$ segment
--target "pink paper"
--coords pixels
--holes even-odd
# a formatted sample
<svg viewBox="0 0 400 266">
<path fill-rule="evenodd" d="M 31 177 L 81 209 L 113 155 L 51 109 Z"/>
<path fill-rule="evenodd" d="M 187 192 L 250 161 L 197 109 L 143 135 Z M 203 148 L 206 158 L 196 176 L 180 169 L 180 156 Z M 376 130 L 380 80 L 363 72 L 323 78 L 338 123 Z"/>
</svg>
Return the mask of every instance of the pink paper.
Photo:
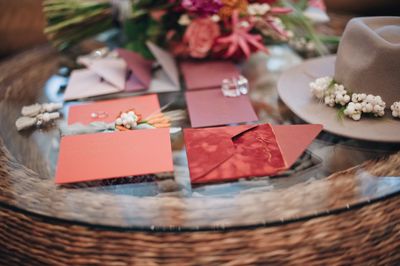
<svg viewBox="0 0 400 266">
<path fill-rule="evenodd" d="M 157 61 L 165 72 L 168 77 L 172 82 L 175 86 L 179 87 L 179 73 L 176 62 L 173 56 L 169 53 L 151 42 L 146 43 L 148 47 Z"/>
<path fill-rule="evenodd" d="M 191 91 L 186 92 L 186 99 L 190 118 L 192 127 L 201 127 L 221 125 L 245 122 L 249 122 L 259 120 L 251 104 L 249 97 L 246 95 L 242 95 L 238 97 L 225 97 L 222 93 L 220 89 L 209 89 L 211 90 Z"/>
<path fill-rule="evenodd" d="M 145 88 L 148 88 L 150 84 L 152 77 L 152 67 L 153 61 L 149 60 L 147 60 L 140 55 L 134 52 L 124 49 L 119 48 L 117 51 L 118 54 L 126 63 L 131 72 L 131 76 L 135 76 L 135 79 L 139 81 Z"/>
<path fill-rule="evenodd" d="M 189 90 L 203 89 L 220 87 L 223 79 L 236 77 L 240 75 L 239 71 L 233 63 L 229 61 L 215 61 L 199 62 L 187 61 L 180 64 L 180 68 L 186 84 L 186 88 Z"/>
<path fill-rule="evenodd" d="M 90 70 L 86 69 L 81 69 L 79 70 L 75 70 L 71 73 L 66 90 L 64 96 L 64 100 L 72 100 L 79 99 L 108 94 L 120 92 L 121 90 L 117 88 L 111 84 L 101 79 L 97 74 Z"/>
<path fill-rule="evenodd" d="M 163 129 L 136 130 L 108 133 L 102 133 L 67 136 L 61 138 L 60 149 L 55 180 L 56 184 L 61 184 L 121 177 L 159 173 L 173 172 L 173 165 L 169 129 L 161 128 Z"/>
<path fill-rule="evenodd" d="M 124 98 L 112 100 L 93 102 L 94 103 L 83 104 L 77 105 L 70 107 L 68 115 L 68 124 L 80 123 L 84 124 L 88 124 L 92 122 L 100 121 L 107 122 L 113 122 L 117 117 L 120 113 L 128 110 L 133 109 L 138 113 L 144 118 L 158 111 L 159 111 L 160 107 L 157 95 L 153 94 L 149 95 L 134 97 Z M 107 115 L 104 117 L 93 118 L 91 113 L 104 113 Z"/>
<path fill-rule="evenodd" d="M 146 88 L 136 77 L 133 73 L 131 73 L 128 78 L 125 84 L 125 90 L 123 91 L 130 92 L 134 92 L 146 90 L 147 86 Z"/>
<path fill-rule="evenodd" d="M 101 58 L 93 61 L 88 67 L 91 70 L 106 81 L 113 85 L 122 91 L 125 87 L 127 68 L 126 64 L 124 60 L 119 58 Z"/>
</svg>

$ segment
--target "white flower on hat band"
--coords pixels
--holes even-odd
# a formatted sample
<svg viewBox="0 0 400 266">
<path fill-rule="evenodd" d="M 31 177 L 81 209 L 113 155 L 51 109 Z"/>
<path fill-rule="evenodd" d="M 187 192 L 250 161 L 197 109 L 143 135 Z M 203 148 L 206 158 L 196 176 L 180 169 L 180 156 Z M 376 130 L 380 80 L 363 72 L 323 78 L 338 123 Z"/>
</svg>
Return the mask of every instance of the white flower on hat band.
<svg viewBox="0 0 400 266">
<path fill-rule="evenodd" d="M 394 102 L 391 106 L 390 108 L 392 112 L 392 116 L 395 117 L 400 118 L 400 101 L 396 101 L 398 102 Z"/>
<path fill-rule="evenodd" d="M 371 114 L 377 117 L 382 117 L 385 113 L 386 104 L 381 97 L 370 94 L 360 93 L 349 93 L 343 85 L 336 82 L 332 77 L 327 76 L 325 77 L 318 78 L 309 84 L 312 93 L 315 98 L 321 100 L 330 107 L 340 106 L 344 107 L 343 114 L 354 120 L 360 120 L 363 114 Z M 400 117 L 400 101 L 394 103 L 391 107 L 393 117 Z"/>
</svg>

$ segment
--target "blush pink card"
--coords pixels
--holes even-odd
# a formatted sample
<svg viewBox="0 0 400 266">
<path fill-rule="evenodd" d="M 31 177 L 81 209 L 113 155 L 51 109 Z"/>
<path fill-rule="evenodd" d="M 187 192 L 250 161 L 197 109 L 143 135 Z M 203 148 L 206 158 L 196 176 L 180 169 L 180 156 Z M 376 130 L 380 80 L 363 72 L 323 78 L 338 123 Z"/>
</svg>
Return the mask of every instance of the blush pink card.
<svg viewBox="0 0 400 266">
<path fill-rule="evenodd" d="M 187 90 L 207 89 L 220 87 L 223 79 L 236 77 L 240 75 L 239 69 L 230 61 L 210 61 L 204 62 L 184 61 L 180 63 L 180 67 L 183 77 L 185 81 Z"/>
<path fill-rule="evenodd" d="M 59 156 L 55 180 L 56 184 L 63 184 L 79 182 L 83 182 L 121 177 L 170 172 L 173 172 L 173 165 L 169 129 L 150 129 L 148 130 L 136 130 L 108 133 L 102 133 L 66 136 L 61 139 Z"/>
<path fill-rule="evenodd" d="M 142 117 L 146 117 L 160 110 L 160 105 L 156 94 L 147 95 L 134 97 L 123 98 L 112 100 L 100 101 L 91 103 L 75 105 L 70 107 L 68 115 L 68 124 L 80 123 L 84 124 L 88 124 L 92 122 L 98 121 L 109 122 L 113 122 L 120 113 L 128 110 L 133 109 L 138 113 L 142 115 Z M 102 116 L 97 118 L 92 118 L 92 113 L 98 113 L 105 114 L 105 117 Z"/>
<path fill-rule="evenodd" d="M 236 97 L 227 97 L 223 95 L 220 89 L 210 89 L 208 90 L 190 91 L 186 92 L 186 99 L 187 105 L 192 127 L 202 127 L 222 125 L 237 123 L 257 121 L 258 118 L 247 95 L 243 95 Z"/>
</svg>

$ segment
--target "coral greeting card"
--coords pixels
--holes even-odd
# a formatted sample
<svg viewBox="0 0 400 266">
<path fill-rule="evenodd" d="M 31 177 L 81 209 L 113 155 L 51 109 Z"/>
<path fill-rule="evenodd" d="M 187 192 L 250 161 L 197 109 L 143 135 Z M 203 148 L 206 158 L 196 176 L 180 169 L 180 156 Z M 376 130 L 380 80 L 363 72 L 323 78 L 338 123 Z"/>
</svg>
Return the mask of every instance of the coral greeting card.
<svg viewBox="0 0 400 266">
<path fill-rule="evenodd" d="M 186 92 L 186 99 L 192 127 L 203 127 L 245 122 L 249 122 L 259 120 L 252 106 L 249 98 L 247 95 L 243 95 L 236 97 L 227 97 L 223 95 L 220 89 L 208 89 L 210 90 L 190 91 Z"/>
<path fill-rule="evenodd" d="M 59 156 L 55 180 L 57 184 L 92 181 L 97 180 L 130 176 L 169 172 L 173 172 L 173 165 L 169 129 L 153 129 L 151 130 L 135 130 L 119 132 L 66 136 L 61 139 Z"/>
<path fill-rule="evenodd" d="M 269 176 L 277 174 L 281 171 L 289 168 L 306 149 L 307 147 L 322 129 L 322 125 L 301 125 L 279 126 L 272 126 L 268 124 L 261 125 L 247 125 L 228 127 L 207 128 L 199 129 L 184 129 L 184 135 L 189 167 L 191 179 L 191 183 L 224 182 L 222 181 L 235 180 L 243 177 L 262 176 Z"/>
<path fill-rule="evenodd" d="M 105 122 L 113 122 L 119 116 L 120 112 L 124 112 L 129 110 L 134 109 L 137 113 L 142 115 L 142 117 L 146 117 L 160 110 L 160 105 L 156 94 L 147 95 L 134 97 L 122 98 L 113 100 L 101 101 L 85 104 L 81 104 L 70 107 L 68 115 L 68 124 L 80 123 L 84 124 L 88 124 L 92 122 L 100 121 Z M 93 114 L 97 114 L 97 116 L 93 116 Z"/>
</svg>

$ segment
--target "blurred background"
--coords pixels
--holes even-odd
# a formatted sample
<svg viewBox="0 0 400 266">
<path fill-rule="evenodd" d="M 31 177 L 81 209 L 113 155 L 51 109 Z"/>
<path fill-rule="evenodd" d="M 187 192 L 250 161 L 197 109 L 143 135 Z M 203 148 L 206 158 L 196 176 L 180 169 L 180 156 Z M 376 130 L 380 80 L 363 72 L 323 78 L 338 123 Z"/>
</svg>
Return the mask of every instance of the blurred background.
<svg viewBox="0 0 400 266">
<path fill-rule="evenodd" d="M 47 41 L 43 33 L 43 29 L 45 25 L 45 21 L 42 12 L 42 0 L 19 0 L 15 1 L 5 0 L 0 0 L 0 34 L 1 38 L 0 47 L 0 58 L 6 57 L 33 46 L 44 43 Z M 331 19 L 331 26 L 339 30 L 345 25 L 349 18 L 355 16 L 400 15 L 400 0 L 325 0 Z"/>
</svg>

